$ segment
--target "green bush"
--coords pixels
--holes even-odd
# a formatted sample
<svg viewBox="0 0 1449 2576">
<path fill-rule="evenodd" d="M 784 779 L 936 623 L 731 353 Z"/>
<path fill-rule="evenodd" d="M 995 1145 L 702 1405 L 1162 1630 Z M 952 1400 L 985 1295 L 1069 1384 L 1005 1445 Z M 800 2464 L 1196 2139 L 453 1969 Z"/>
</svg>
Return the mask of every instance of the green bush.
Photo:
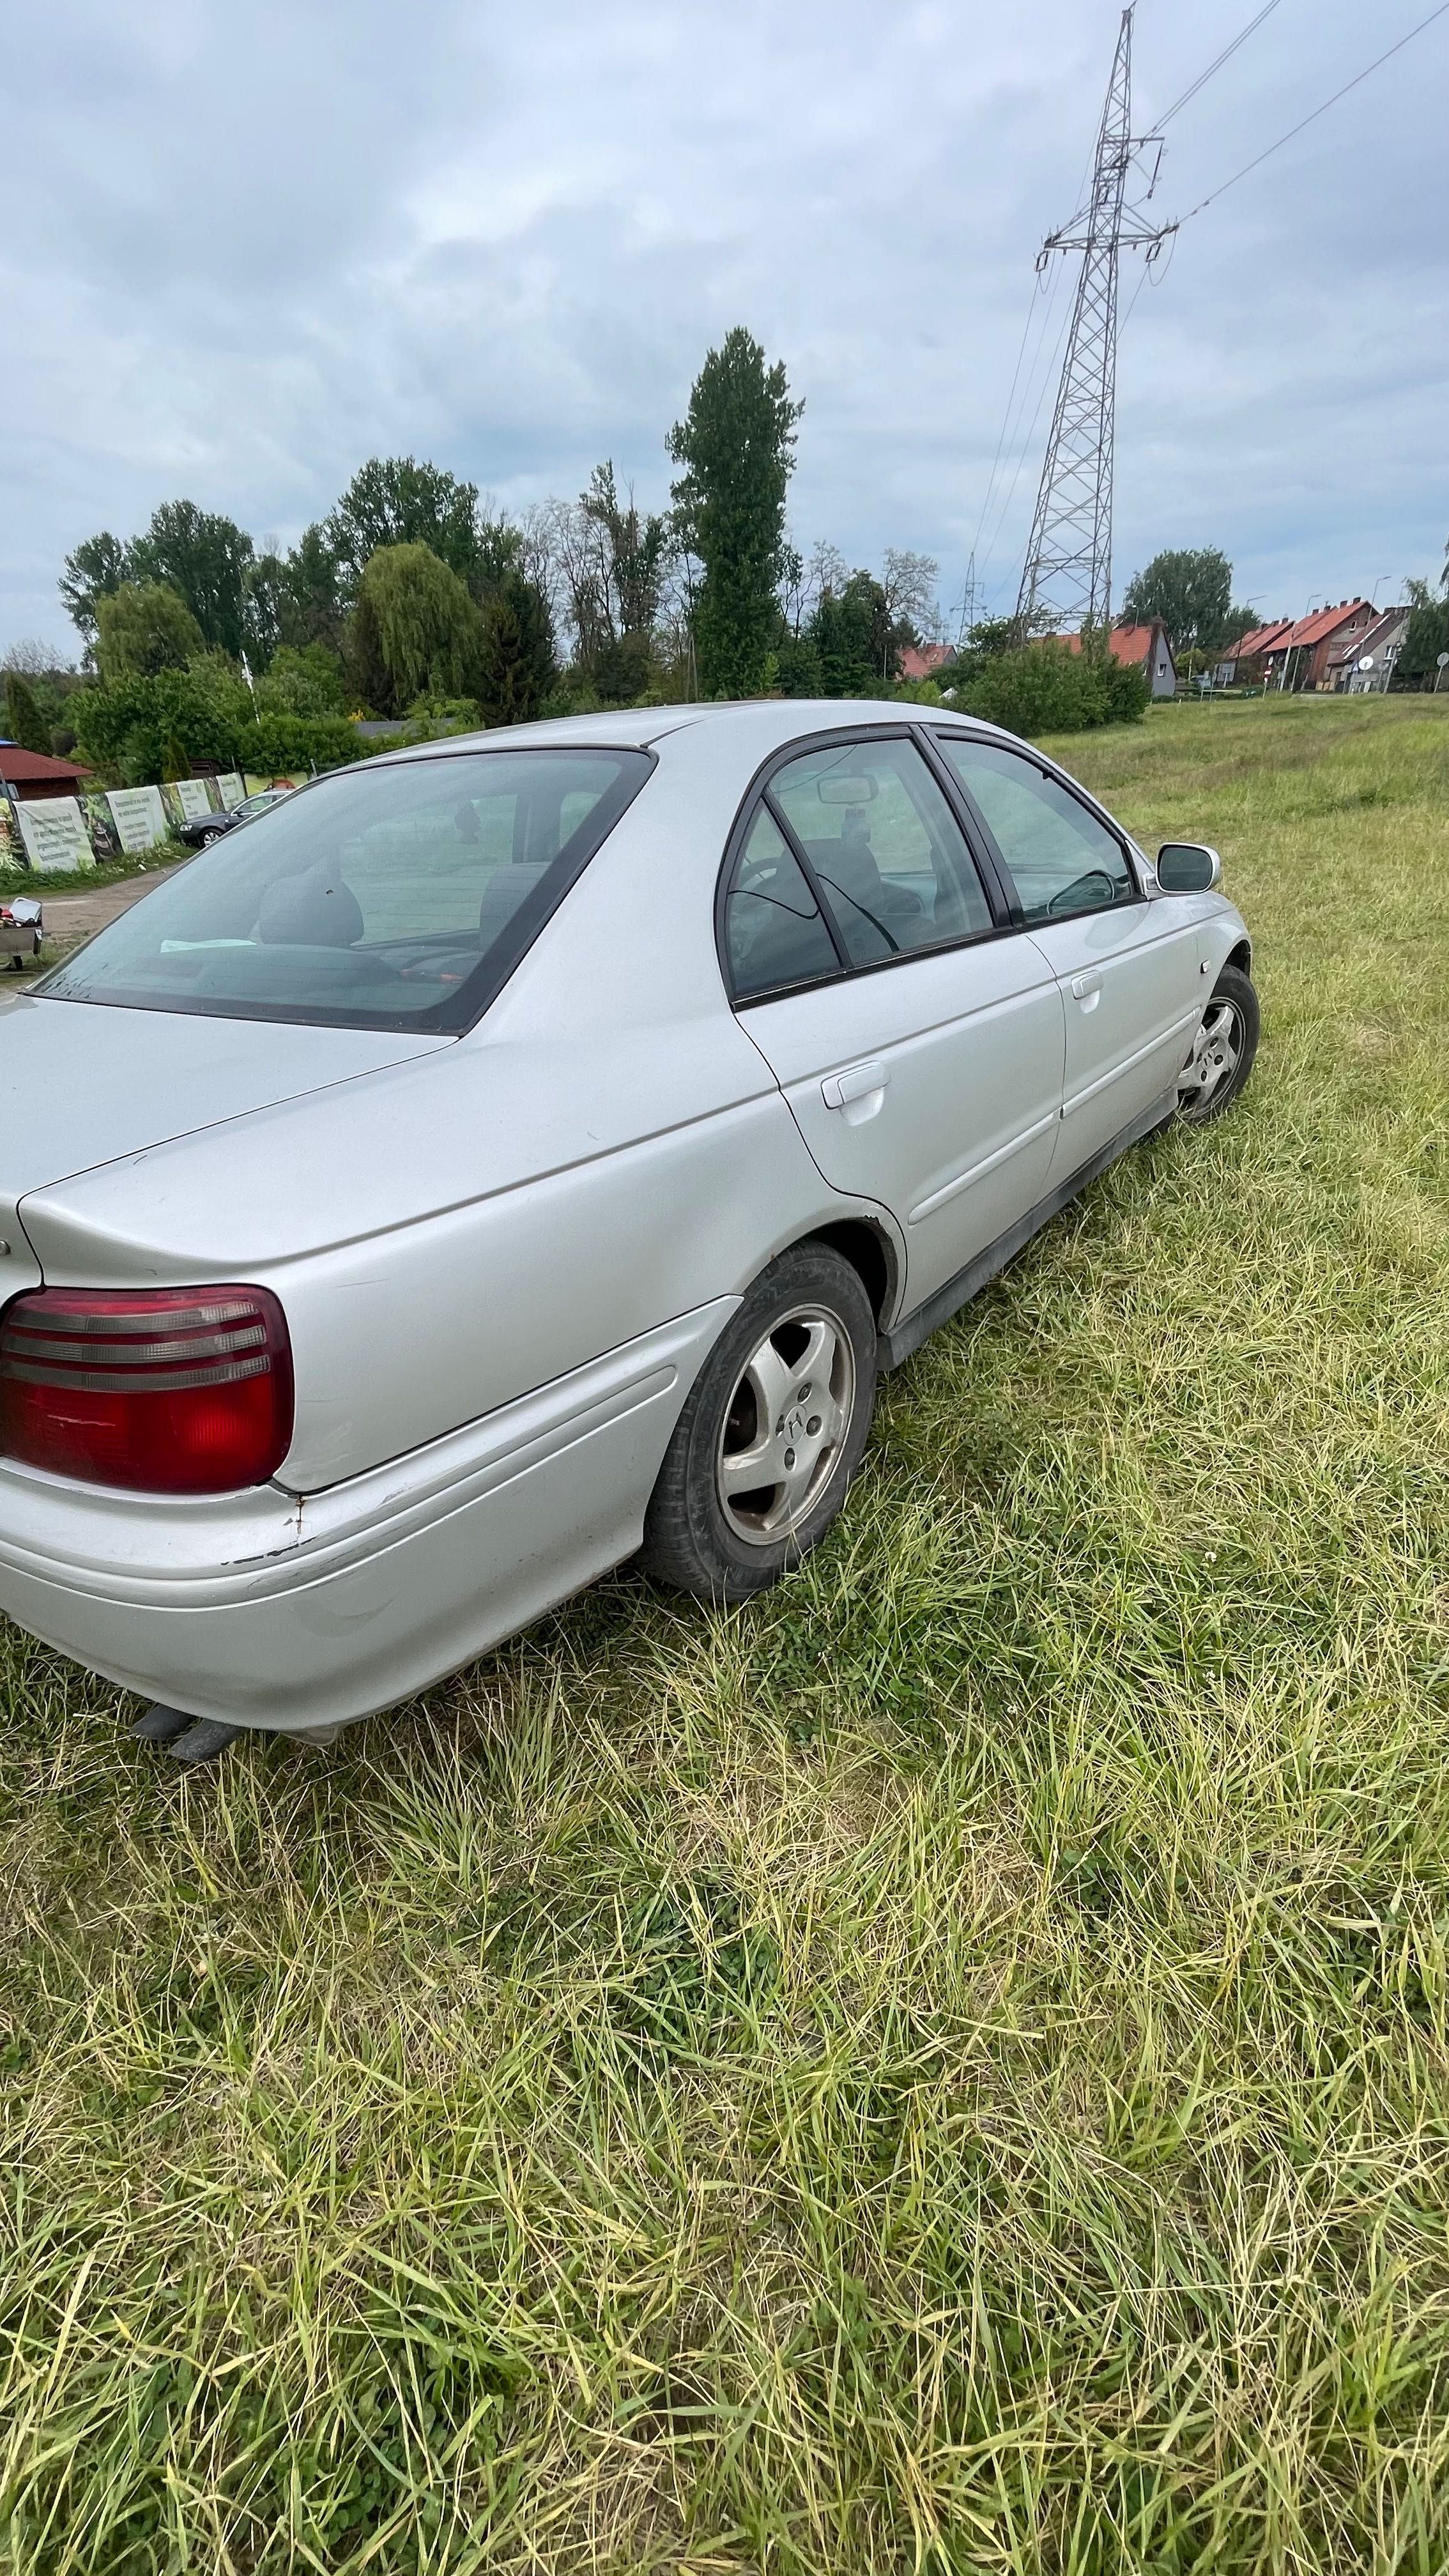
<svg viewBox="0 0 1449 2576">
<path fill-rule="evenodd" d="M 110 684 L 99 682 L 77 690 L 69 702 L 68 716 L 75 729 L 79 754 L 107 782 L 125 784 L 161 783 L 167 775 L 167 746 L 183 747 L 190 763 L 211 759 L 228 769 L 237 767 L 237 734 L 254 716 L 249 692 L 239 673 L 223 654 L 202 655 L 183 668 L 123 675 Z"/>
<path fill-rule="evenodd" d="M 224 654 L 198 654 L 184 669 L 128 675 L 111 686 L 96 684 L 76 691 L 69 703 L 82 758 L 111 784 L 157 784 L 188 772 L 200 760 L 217 761 L 224 769 L 293 773 L 336 766 L 359 756 L 361 747 L 348 721 L 339 715 L 302 715 L 274 707 L 255 710 L 247 684 Z"/>
<path fill-rule="evenodd" d="M 1045 640 L 986 659 L 954 697 L 956 707 L 1023 736 L 1084 730 L 1112 722 L 1135 721 L 1145 713 L 1151 690 L 1143 672 L 1096 653 L 1073 653 L 1059 643 Z"/>
<path fill-rule="evenodd" d="M 365 750 L 348 719 L 340 717 L 310 717 L 270 712 L 241 728 L 237 739 L 236 768 L 254 774 L 304 774 L 313 767 L 320 771 L 356 760 Z"/>
<path fill-rule="evenodd" d="M 1107 721 L 1114 723 L 1139 722 L 1144 718 L 1152 702 L 1151 680 L 1145 666 L 1124 664 L 1109 655 L 1103 669 L 1109 711 Z"/>
<path fill-rule="evenodd" d="M 257 707 L 262 714 L 278 713 L 308 717 L 342 716 L 347 713 L 345 681 L 340 657 L 319 642 L 300 647 L 282 645 L 275 653 L 269 667 L 256 686 Z"/>
</svg>

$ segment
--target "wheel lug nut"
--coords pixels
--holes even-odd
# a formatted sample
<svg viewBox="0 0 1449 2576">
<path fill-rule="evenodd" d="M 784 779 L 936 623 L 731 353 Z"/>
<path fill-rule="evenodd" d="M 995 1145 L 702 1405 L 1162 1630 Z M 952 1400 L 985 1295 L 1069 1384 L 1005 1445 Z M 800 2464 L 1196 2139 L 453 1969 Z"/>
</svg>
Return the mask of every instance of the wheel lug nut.
<svg viewBox="0 0 1449 2576">
<path fill-rule="evenodd" d="M 803 1402 L 808 1400 L 812 1391 L 810 1382 L 806 1382 L 800 1389 L 800 1400 Z"/>
<path fill-rule="evenodd" d="M 817 1436 L 821 1429 L 821 1420 L 819 1416 L 812 1416 L 807 1423 L 807 1434 L 812 1437 Z"/>
<path fill-rule="evenodd" d="M 795 1451 L 791 1448 L 787 1448 L 784 1453 L 784 1464 L 787 1470 L 792 1470 L 795 1463 Z"/>
</svg>

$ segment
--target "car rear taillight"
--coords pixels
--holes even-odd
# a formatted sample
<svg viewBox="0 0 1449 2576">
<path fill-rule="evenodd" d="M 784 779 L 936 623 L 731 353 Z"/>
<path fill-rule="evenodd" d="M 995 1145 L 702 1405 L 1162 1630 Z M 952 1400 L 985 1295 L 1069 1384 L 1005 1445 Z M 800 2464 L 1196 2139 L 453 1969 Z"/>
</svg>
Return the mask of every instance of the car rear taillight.
<svg viewBox="0 0 1449 2576">
<path fill-rule="evenodd" d="M 217 1493 L 260 1483 L 272 1475 L 290 1444 L 293 1414 L 292 1354 L 278 1299 L 260 1287 L 209 1285 L 197 1288 L 131 1291 L 47 1290 L 17 1296 L 0 1317 L 0 1454 L 62 1475 L 122 1488 L 173 1494 Z"/>
</svg>

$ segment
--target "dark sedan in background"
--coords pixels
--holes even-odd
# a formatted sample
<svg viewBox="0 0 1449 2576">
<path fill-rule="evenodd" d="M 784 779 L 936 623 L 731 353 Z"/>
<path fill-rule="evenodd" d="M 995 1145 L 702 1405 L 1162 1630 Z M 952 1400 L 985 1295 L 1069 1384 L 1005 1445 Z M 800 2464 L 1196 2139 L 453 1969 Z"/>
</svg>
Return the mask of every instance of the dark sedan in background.
<svg viewBox="0 0 1449 2576">
<path fill-rule="evenodd" d="M 234 807 L 213 812 L 182 823 L 174 828 L 174 837 L 192 847 L 204 847 L 221 835 L 265 812 L 295 791 L 289 788 L 273 787 L 253 794 Z"/>
</svg>

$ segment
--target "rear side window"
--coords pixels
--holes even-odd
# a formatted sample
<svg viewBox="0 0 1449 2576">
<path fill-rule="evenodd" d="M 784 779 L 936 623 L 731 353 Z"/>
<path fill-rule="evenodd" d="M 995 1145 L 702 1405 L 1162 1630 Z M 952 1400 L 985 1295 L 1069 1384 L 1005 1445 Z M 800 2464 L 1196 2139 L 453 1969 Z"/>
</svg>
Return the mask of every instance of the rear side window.
<svg viewBox="0 0 1449 2576">
<path fill-rule="evenodd" d="M 768 793 L 807 857 L 852 964 L 865 966 L 988 931 L 993 919 L 971 857 L 938 782 L 913 742 L 889 738 L 836 743 L 805 753 L 773 775 Z"/>
<path fill-rule="evenodd" d="M 560 748 L 459 754 L 377 765 L 321 781 L 250 820 L 121 917 L 35 989 L 53 998 L 181 1012 L 371 1027 L 445 1031 L 466 1028 L 488 1002 L 650 773 L 652 758 L 638 751 Z"/>
<path fill-rule="evenodd" d="M 840 962 L 829 931 L 803 873 L 772 817 L 759 810 L 731 871 L 724 902 L 724 932 L 731 994 L 737 1002 L 755 999 L 839 973 Z"/>
<path fill-rule="evenodd" d="M 939 748 L 980 810 L 1018 891 L 1025 922 L 1038 924 L 1135 899 L 1138 890 L 1121 843 L 1091 811 L 1054 778 L 1014 751 L 981 741 L 938 734 Z"/>
</svg>

